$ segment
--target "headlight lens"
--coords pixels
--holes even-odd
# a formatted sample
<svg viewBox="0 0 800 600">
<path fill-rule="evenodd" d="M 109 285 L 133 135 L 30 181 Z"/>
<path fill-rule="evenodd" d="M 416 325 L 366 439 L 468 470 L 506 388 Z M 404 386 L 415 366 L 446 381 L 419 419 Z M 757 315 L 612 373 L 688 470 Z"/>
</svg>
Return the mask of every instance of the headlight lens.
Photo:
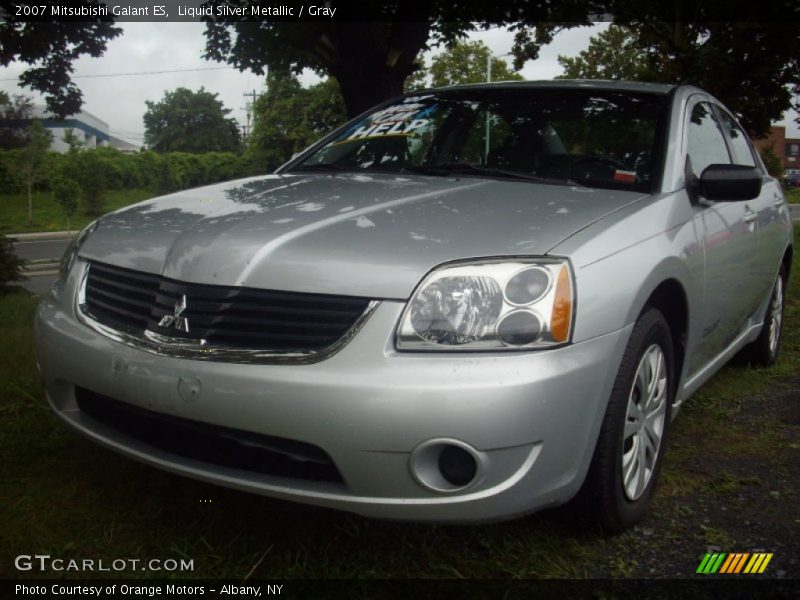
<svg viewBox="0 0 800 600">
<path fill-rule="evenodd" d="M 446 265 L 431 272 L 420 284 L 407 305 L 397 332 L 397 348 L 403 350 L 464 350 L 527 349 L 556 346 L 568 342 L 571 334 L 574 297 L 571 272 L 567 259 L 494 260 Z"/>
</svg>

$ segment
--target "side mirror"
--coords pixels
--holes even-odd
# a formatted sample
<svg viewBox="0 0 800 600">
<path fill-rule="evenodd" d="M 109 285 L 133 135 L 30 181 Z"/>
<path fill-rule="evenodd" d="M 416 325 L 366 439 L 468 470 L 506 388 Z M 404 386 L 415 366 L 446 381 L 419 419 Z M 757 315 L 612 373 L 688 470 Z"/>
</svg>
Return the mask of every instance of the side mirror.
<svg viewBox="0 0 800 600">
<path fill-rule="evenodd" d="M 748 166 L 725 164 L 712 164 L 705 168 L 697 182 L 697 191 L 699 195 L 709 200 L 718 201 L 743 201 L 755 198 L 760 194 L 762 182 L 762 175 L 757 168 Z"/>
</svg>

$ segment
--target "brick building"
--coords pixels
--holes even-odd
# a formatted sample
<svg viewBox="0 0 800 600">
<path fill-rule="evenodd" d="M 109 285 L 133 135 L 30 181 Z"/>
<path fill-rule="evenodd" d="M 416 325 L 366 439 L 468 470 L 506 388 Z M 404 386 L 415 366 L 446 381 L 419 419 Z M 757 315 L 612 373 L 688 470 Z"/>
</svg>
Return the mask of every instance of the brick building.
<svg viewBox="0 0 800 600">
<path fill-rule="evenodd" d="M 755 141 L 756 147 L 760 150 L 767 147 L 772 146 L 773 150 L 780 160 L 784 169 L 800 169 L 800 138 L 786 138 L 786 128 L 783 126 L 772 126 L 769 135 L 765 138 Z"/>
</svg>

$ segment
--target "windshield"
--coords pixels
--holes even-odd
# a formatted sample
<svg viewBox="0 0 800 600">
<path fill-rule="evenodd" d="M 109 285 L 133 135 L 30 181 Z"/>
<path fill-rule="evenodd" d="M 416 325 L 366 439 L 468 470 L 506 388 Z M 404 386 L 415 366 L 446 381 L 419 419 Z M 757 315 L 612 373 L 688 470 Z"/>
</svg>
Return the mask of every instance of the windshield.
<svg viewBox="0 0 800 600">
<path fill-rule="evenodd" d="M 337 136 L 290 170 L 371 171 L 424 174 L 438 176 L 462 175 L 483 177 L 514 178 L 565 184 L 649 192 L 653 188 L 661 160 L 661 141 L 668 97 L 658 94 L 582 89 L 497 88 L 486 90 L 456 90 L 408 96 L 375 111 Z"/>
</svg>

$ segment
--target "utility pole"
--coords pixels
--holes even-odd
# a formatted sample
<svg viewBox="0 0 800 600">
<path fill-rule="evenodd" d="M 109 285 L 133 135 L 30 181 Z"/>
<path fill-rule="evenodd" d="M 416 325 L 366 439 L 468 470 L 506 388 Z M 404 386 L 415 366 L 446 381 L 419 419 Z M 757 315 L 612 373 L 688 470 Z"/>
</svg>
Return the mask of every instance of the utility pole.
<svg viewBox="0 0 800 600">
<path fill-rule="evenodd" d="M 255 102 L 258 96 L 255 90 L 249 93 L 245 92 L 242 96 L 252 98 L 251 102 L 246 102 L 244 109 L 246 112 L 246 125 L 243 126 L 244 132 L 243 138 L 244 143 L 246 143 L 249 137 L 251 129 L 251 116 L 253 112 Z"/>
<path fill-rule="evenodd" d="M 488 162 L 488 156 L 490 148 L 490 116 L 488 110 L 486 111 L 485 130 L 485 154 L 484 163 Z M 487 53 L 486 70 L 486 82 L 490 84 L 492 75 L 492 60 L 494 57 L 489 49 Z M 503 58 L 511 55 L 513 53 L 507 53 L 497 56 L 497 58 Z"/>
<path fill-rule="evenodd" d="M 490 149 L 490 116 L 487 108 L 485 118 L 485 147 L 484 164 L 488 164 L 488 156 Z M 487 84 L 491 82 L 492 53 L 489 49 L 487 52 L 486 73 L 486 78 Z"/>
</svg>

